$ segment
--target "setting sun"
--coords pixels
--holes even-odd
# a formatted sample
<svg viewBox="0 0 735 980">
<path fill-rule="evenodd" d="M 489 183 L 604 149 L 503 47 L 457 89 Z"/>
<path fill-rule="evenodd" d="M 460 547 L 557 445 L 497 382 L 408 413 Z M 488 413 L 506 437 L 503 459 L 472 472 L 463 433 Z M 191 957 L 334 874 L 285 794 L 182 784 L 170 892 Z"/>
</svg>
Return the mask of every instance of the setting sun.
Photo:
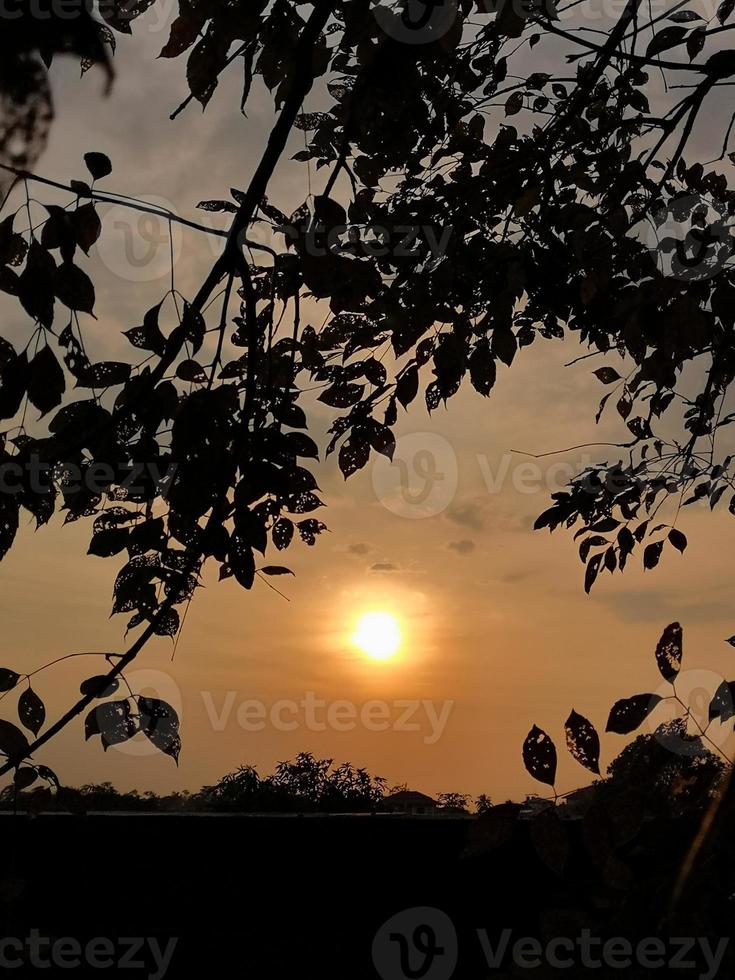
<svg viewBox="0 0 735 980">
<path fill-rule="evenodd" d="M 354 644 L 370 658 L 376 660 L 387 660 L 394 656 L 398 650 L 401 642 L 401 632 L 396 618 L 389 613 L 376 611 L 363 614 L 358 621 L 356 629 L 352 639 Z"/>
</svg>

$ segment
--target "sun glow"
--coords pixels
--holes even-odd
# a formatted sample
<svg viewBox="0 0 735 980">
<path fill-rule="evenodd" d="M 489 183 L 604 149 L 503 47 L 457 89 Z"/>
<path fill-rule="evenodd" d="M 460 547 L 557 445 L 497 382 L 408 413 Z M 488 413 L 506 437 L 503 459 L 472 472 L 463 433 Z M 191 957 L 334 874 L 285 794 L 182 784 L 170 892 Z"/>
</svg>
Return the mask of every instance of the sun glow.
<svg viewBox="0 0 735 980">
<path fill-rule="evenodd" d="M 397 619 L 391 614 L 380 611 L 374 611 L 363 614 L 359 619 L 351 641 L 368 657 L 377 661 L 382 661 L 390 659 L 398 652 L 401 642 L 401 632 Z"/>
</svg>

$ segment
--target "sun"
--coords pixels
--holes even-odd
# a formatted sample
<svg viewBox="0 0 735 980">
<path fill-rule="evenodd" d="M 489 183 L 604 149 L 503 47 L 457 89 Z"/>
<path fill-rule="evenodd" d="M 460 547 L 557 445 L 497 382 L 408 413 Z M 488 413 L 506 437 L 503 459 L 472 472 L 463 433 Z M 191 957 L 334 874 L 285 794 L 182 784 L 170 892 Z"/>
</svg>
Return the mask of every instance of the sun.
<svg viewBox="0 0 735 980">
<path fill-rule="evenodd" d="M 398 652 L 401 642 L 401 632 L 397 619 L 389 613 L 378 611 L 364 613 L 358 620 L 355 632 L 351 641 L 371 659 L 381 661 L 390 659 Z"/>
</svg>

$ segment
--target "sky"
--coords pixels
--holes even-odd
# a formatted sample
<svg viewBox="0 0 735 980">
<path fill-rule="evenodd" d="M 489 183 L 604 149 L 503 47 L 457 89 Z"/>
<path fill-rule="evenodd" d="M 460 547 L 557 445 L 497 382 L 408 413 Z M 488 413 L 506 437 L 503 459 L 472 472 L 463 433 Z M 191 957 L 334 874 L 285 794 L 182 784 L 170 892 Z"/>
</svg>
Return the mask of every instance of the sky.
<svg viewBox="0 0 735 980">
<path fill-rule="evenodd" d="M 735 677 L 735 651 L 723 641 L 735 632 L 732 608 L 732 515 L 695 504 L 678 524 L 690 540 L 685 557 L 668 550 L 658 570 L 644 573 L 636 561 L 623 576 L 602 576 L 590 597 L 583 592 L 583 570 L 570 535 L 532 531 L 533 520 L 574 471 L 605 458 L 604 448 L 576 449 L 538 460 L 530 456 L 594 442 L 620 441 L 620 428 L 611 415 L 595 427 L 594 414 L 604 390 L 586 361 L 564 368 L 580 351 L 570 343 L 553 341 L 524 349 L 511 370 L 503 369 L 490 400 L 466 390 L 430 416 L 420 399 L 399 421 L 395 465 L 381 457 L 345 483 L 332 457 L 317 468 L 326 508 L 318 514 L 330 528 L 313 549 L 297 543 L 285 555 L 296 576 L 276 580 L 280 595 L 260 582 L 250 593 L 208 574 L 188 613 L 175 653 L 169 639 L 151 642 L 126 676 L 134 689 L 163 697 L 181 713 L 183 747 L 178 768 L 141 737 L 103 754 L 98 738 L 84 744 L 81 721 L 70 726 L 37 756 L 71 785 L 108 780 L 120 789 L 195 790 L 242 764 L 255 764 L 263 774 L 301 750 L 363 766 L 388 780 L 433 794 L 454 791 L 517 799 L 540 788 L 523 770 L 520 745 L 533 723 L 548 731 L 560 749 L 559 792 L 587 784 L 589 775 L 563 752 L 565 719 L 573 708 L 603 731 L 610 707 L 619 698 L 661 688 L 652 652 L 665 624 L 678 619 L 684 627 L 685 655 L 680 691 L 714 690 L 720 680 Z M 185 96 L 184 63 L 154 60 L 168 35 L 156 12 L 131 41 L 120 40 L 114 92 L 104 99 L 102 76 L 92 71 L 81 82 L 70 62 L 53 69 L 58 118 L 37 172 L 61 181 L 84 177 L 83 152 L 104 151 L 114 161 L 108 189 L 161 203 L 186 217 L 216 222 L 194 208 L 200 199 L 227 197 L 230 186 L 246 187 L 272 117 L 264 99 L 257 98 L 246 119 L 239 114 L 239 76 L 225 79 L 206 114 L 193 105 L 172 123 L 167 117 Z M 108 617 L 118 560 L 86 557 L 90 526 L 54 523 L 36 533 L 28 520 L 0 568 L 0 619 L 3 629 L 2 665 L 24 673 L 65 654 L 124 650 L 124 617 Z M 101 208 L 105 233 L 89 265 L 98 292 L 97 321 L 85 327 L 97 354 L 110 357 L 128 352 L 121 331 L 137 324 L 169 287 L 167 229 L 120 208 Z M 70 659 L 38 675 L 35 684 L 51 719 L 72 703 L 80 681 L 98 671 L 98 657 Z M 372 662 L 350 641 L 359 616 L 373 610 L 395 615 L 402 633 L 401 649 L 391 660 Z M 177 288 L 192 295 L 216 257 L 216 248 L 202 234 L 174 233 Z M 286 213 L 306 199 L 304 166 L 287 162 L 278 171 L 271 198 Z M 22 336 L 28 327 L 17 307 L 2 306 L 8 336 Z M 323 445 L 330 410 L 314 404 L 316 436 Z M 625 738 L 602 736 L 604 765 L 624 746 Z"/>
</svg>

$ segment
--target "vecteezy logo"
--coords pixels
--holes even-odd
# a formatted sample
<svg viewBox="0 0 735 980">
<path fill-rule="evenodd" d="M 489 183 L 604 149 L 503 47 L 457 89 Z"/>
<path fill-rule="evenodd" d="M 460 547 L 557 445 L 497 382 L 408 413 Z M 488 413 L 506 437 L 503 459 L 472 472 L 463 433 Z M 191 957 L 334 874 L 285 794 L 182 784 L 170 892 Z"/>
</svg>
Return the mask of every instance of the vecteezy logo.
<svg viewBox="0 0 735 980">
<path fill-rule="evenodd" d="M 723 751 L 731 735 L 731 725 L 719 723 L 718 712 L 711 713 L 710 705 L 719 705 L 719 715 L 727 720 L 735 715 L 732 700 L 732 692 L 721 676 L 710 670 L 696 668 L 682 671 L 676 676 L 676 695 L 679 700 L 672 700 L 672 689 L 668 683 L 662 683 L 654 693 L 662 699 L 662 707 L 658 710 L 654 720 L 649 717 L 644 725 L 663 748 L 676 755 L 692 758 L 701 757 L 704 748 Z M 704 731 L 707 737 L 705 743 L 699 737 Z M 715 692 L 719 692 L 714 702 L 713 697 Z"/>
<path fill-rule="evenodd" d="M 139 212 L 121 203 L 101 210 L 105 233 L 100 238 L 96 246 L 98 257 L 111 272 L 122 280 L 135 283 L 146 283 L 170 277 L 172 261 L 176 265 L 180 257 L 183 245 L 182 229 L 179 224 L 168 219 L 167 212 L 173 212 L 173 207 L 170 202 L 162 198 L 145 195 L 138 199 L 157 213 Z"/>
<path fill-rule="evenodd" d="M 661 203 L 631 229 L 632 235 L 649 249 L 661 273 L 665 276 L 686 281 L 696 281 L 712 278 L 726 266 L 733 256 L 735 241 L 731 235 L 733 221 L 719 202 L 698 195 L 682 194 Z"/>
<path fill-rule="evenodd" d="M 376 457 L 371 471 L 373 488 L 377 498 L 386 509 L 399 516 L 414 519 L 433 517 L 445 510 L 453 501 L 458 485 L 458 464 L 456 455 L 450 443 L 437 433 L 417 432 L 398 437 L 392 461 L 383 456 Z"/>
<path fill-rule="evenodd" d="M 385 34 L 402 43 L 415 44 L 426 44 L 441 38 L 451 29 L 457 18 L 457 0 L 371 0 L 375 18 Z"/>
<path fill-rule="evenodd" d="M 445 913 L 435 908 L 427 907 L 417 907 L 400 912 L 383 924 L 374 938 L 372 949 L 373 962 L 381 980 L 449 980 L 453 975 L 457 961 L 457 937 L 453 923 Z"/>
</svg>

